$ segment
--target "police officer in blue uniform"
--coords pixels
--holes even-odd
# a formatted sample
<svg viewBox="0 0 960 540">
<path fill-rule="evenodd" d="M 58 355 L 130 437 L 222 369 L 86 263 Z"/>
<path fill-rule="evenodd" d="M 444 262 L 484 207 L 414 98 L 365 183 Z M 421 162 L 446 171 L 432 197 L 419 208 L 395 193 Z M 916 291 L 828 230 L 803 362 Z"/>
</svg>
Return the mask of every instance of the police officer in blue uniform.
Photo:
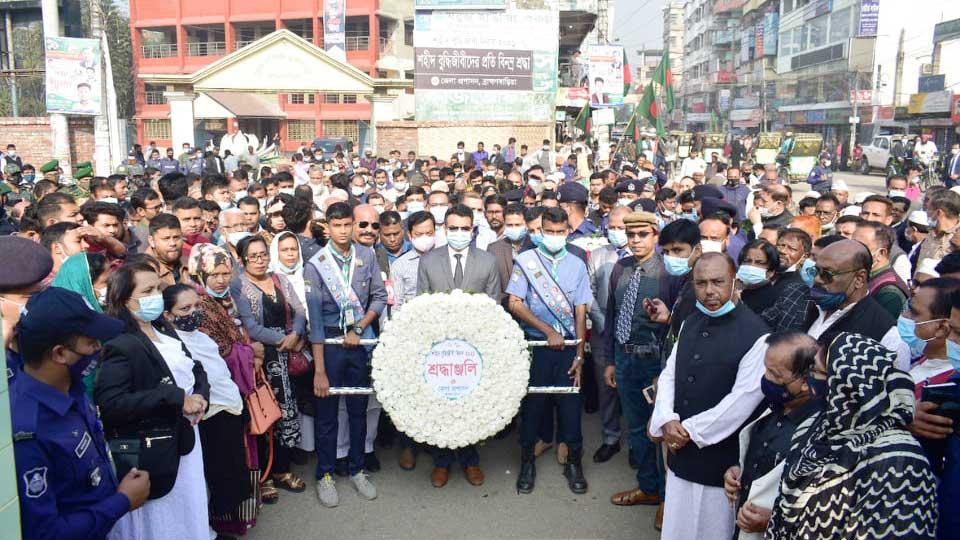
<svg viewBox="0 0 960 540">
<path fill-rule="evenodd" d="M 133 469 L 118 485 L 100 422 L 79 375 L 83 368 L 81 360 L 97 351 L 101 342 L 111 339 L 123 331 L 123 322 L 93 311 L 79 294 L 61 288 L 52 287 L 31 297 L 19 324 L 18 339 L 24 365 L 10 391 L 13 436 L 23 535 L 24 540 L 43 539 L 105 539 L 116 522 L 128 512 L 143 505 L 149 494 L 150 484 L 148 472 Z"/>
<path fill-rule="evenodd" d="M 4 341 L 6 345 L 6 373 L 8 385 L 13 383 L 23 364 L 15 336 L 15 328 L 22 311 L 32 294 L 39 290 L 39 284 L 52 272 L 53 260 L 49 251 L 45 249 L 37 242 L 15 236 L 1 236 L 0 241 L 0 253 L 4 254 L 4 261 L 17 261 L 17 264 L 6 264 L 0 274 L 0 311 L 3 315 L 4 331 Z"/>
<path fill-rule="evenodd" d="M 566 249 L 569 224 L 566 212 L 559 208 L 547 208 L 542 215 L 543 240 L 538 248 L 520 253 L 515 257 L 513 270 L 506 292 L 509 296 L 508 305 L 511 312 L 521 323 L 528 340 L 547 340 L 548 347 L 533 348 L 530 386 L 579 386 L 585 342 L 587 311 L 593 300 L 586 266 L 582 260 L 568 253 Z M 557 397 L 559 427 L 558 440 L 568 446 L 568 457 L 563 471 L 572 492 L 580 494 L 587 492 L 587 485 L 581 464 L 583 450 L 581 424 L 581 396 L 576 393 Z M 547 411 L 548 395 L 530 394 L 524 399 L 521 411 L 522 424 L 521 441 L 521 470 L 517 480 L 517 490 L 522 493 L 531 493 L 535 483 L 534 446 L 537 440 L 542 417 Z M 565 339 L 580 339 L 575 348 L 564 348 Z"/>
</svg>

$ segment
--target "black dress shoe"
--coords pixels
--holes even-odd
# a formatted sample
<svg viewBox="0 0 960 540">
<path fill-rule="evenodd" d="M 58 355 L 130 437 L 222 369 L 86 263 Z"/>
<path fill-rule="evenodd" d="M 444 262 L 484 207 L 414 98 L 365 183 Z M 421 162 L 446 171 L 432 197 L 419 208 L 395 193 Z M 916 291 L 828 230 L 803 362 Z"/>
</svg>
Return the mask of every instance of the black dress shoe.
<svg viewBox="0 0 960 540">
<path fill-rule="evenodd" d="M 341 477 L 345 477 L 349 476 L 349 465 L 348 458 L 341 458 L 336 460 L 334 470 L 334 475 Z"/>
<path fill-rule="evenodd" d="M 381 469 L 381 465 L 375 453 L 376 452 L 365 453 L 365 460 L 364 469 L 368 472 L 377 472 Z"/>
<path fill-rule="evenodd" d="M 588 485 L 583 473 L 582 463 L 581 465 L 582 449 L 581 451 L 570 454 L 564 468 L 563 473 L 567 480 L 569 489 L 576 494 L 583 494 L 587 492 Z"/>
<path fill-rule="evenodd" d="M 517 478 L 516 485 L 518 493 L 527 494 L 531 493 L 534 489 L 536 472 L 535 463 L 535 456 L 532 449 L 523 449 L 522 451 L 520 471 Z"/>
<path fill-rule="evenodd" d="M 608 461 L 620 451 L 621 447 L 619 442 L 612 444 L 603 444 L 595 453 L 592 458 L 595 463 L 604 463 Z"/>
</svg>

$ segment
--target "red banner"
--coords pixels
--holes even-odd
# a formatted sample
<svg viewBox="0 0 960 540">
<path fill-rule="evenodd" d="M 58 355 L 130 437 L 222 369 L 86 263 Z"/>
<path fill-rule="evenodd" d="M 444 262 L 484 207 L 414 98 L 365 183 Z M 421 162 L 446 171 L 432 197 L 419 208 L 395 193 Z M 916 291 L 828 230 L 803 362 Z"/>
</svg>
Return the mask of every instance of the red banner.
<svg viewBox="0 0 960 540">
<path fill-rule="evenodd" d="M 960 94 L 956 94 L 952 96 L 950 112 L 951 110 L 951 122 L 955 125 L 960 124 Z"/>
</svg>

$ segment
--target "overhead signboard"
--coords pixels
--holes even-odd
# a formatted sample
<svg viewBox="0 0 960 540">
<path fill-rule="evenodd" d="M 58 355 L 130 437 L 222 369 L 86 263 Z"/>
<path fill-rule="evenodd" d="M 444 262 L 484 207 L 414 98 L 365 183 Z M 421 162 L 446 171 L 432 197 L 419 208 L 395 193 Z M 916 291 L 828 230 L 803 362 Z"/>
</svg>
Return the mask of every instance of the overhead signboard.
<svg viewBox="0 0 960 540">
<path fill-rule="evenodd" d="M 491 9 L 504 9 L 508 6 L 506 0 L 416 0 L 415 4 L 415 8 L 419 10 L 448 9 L 476 10 Z"/>
<path fill-rule="evenodd" d="M 934 30 L 934 43 L 960 38 L 960 19 L 954 19 L 936 24 Z"/>
<path fill-rule="evenodd" d="M 589 45 L 586 51 L 587 60 L 589 67 L 589 82 L 591 105 L 599 107 L 610 106 L 618 106 L 623 104 L 624 92 L 623 62 L 624 51 L 622 46 L 597 45 Z"/>
<path fill-rule="evenodd" d="M 942 91 L 940 92 L 920 93 L 911 95 L 908 107 L 908 114 L 946 113 L 950 111 L 950 107 L 953 97 L 952 91 Z"/>
<path fill-rule="evenodd" d="M 921 93 L 937 92 L 945 90 L 945 75 L 943 74 L 936 75 L 920 76 L 918 82 L 918 92 Z"/>
<path fill-rule="evenodd" d="M 417 121 L 454 121 L 477 120 L 526 121 L 553 122 L 557 88 L 559 13 L 554 10 L 535 10 L 513 9 L 497 11 L 438 10 L 416 12 L 414 30 L 416 117 Z"/>
<path fill-rule="evenodd" d="M 857 37 L 873 37 L 877 35 L 879 18 L 880 0 L 861 0 L 860 13 L 858 28 Z"/>
<path fill-rule="evenodd" d="M 46 57 L 45 83 L 46 87 L 46 112 L 79 115 L 99 115 L 101 111 L 102 79 L 102 70 L 100 48 L 100 41 L 96 39 L 89 39 L 58 37 L 46 37 L 45 41 Z"/>
</svg>

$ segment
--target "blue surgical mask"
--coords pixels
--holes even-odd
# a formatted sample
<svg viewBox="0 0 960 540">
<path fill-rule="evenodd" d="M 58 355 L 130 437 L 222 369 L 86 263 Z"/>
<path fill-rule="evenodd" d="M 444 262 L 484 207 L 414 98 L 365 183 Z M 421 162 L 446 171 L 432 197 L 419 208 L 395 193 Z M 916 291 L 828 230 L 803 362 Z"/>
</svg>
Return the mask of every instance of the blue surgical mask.
<svg viewBox="0 0 960 540">
<path fill-rule="evenodd" d="M 951 364 L 955 370 L 960 371 L 960 344 L 955 343 L 951 340 L 947 340 L 946 344 L 947 352 L 948 359 Z"/>
<path fill-rule="evenodd" d="M 842 304 L 849 298 L 846 292 L 833 293 L 828 291 L 821 287 L 811 287 L 811 298 L 823 311 L 833 311 L 839 309 Z"/>
<path fill-rule="evenodd" d="M 625 230 L 621 230 L 609 229 L 607 235 L 609 241 L 613 246 L 617 248 L 621 248 L 627 244 L 627 236 Z"/>
<path fill-rule="evenodd" d="M 163 313 L 164 309 L 163 298 L 162 294 L 156 294 L 138 298 L 139 308 L 134 314 L 139 320 L 146 322 L 151 322 L 157 319 Z"/>
<path fill-rule="evenodd" d="M 897 319 L 897 329 L 901 339 L 909 346 L 911 353 L 911 358 L 917 358 L 922 355 L 928 342 L 934 338 L 927 340 L 920 338 L 916 335 L 916 328 L 918 324 L 926 324 L 943 320 L 944 319 L 936 319 L 919 323 L 902 315 Z"/>
<path fill-rule="evenodd" d="M 774 409 L 783 409 L 785 404 L 793 400 L 794 398 L 786 387 L 786 385 L 779 384 L 769 380 L 764 375 L 761 379 L 760 389 L 763 395 L 770 406 Z"/>
<path fill-rule="evenodd" d="M 698 216 L 696 212 L 693 212 L 689 213 L 681 213 L 678 218 L 685 219 L 696 222 L 699 220 Z"/>
<path fill-rule="evenodd" d="M 767 270 L 763 268 L 747 265 L 741 265 L 737 272 L 737 278 L 745 285 L 749 286 L 762 284 L 767 281 Z"/>
<path fill-rule="evenodd" d="M 815 399 L 823 400 L 827 396 L 828 390 L 828 381 L 824 379 L 818 379 L 811 374 L 807 375 L 806 381 L 811 393 Z"/>
<path fill-rule="evenodd" d="M 690 270 L 688 258 L 671 256 L 664 256 L 663 259 L 667 273 L 673 276 L 682 276 L 687 274 Z"/>
<path fill-rule="evenodd" d="M 448 209 L 448 206 L 434 206 L 429 210 L 434 217 L 436 223 L 440 224 L 444 223 L 446 214 Z"/>
<path fill-rule="evenodd" d="M 536 247 L 540 246 L 542 242 L 543 236 L 541 233 L 536 233 L 534 234 L 530 234 L 529 237 L 531 241 Z"/>
<path fill-rule="evenodd" d="M 804 262 L 799 271 L 800 276 L 802 280 L 807 286 L 812 288 L 816 274 L 816 265 L 814 261 L 810 259 L 804 260 Z"/>
<path fill-rule="evenodd" d="M 222 299 L 226 297 L 229 293 L 229 288 L 224 289 L 224 292 L 218 293 L 207 286 L 205 286 L 205 291 L 211 296 L 215 298 Z"/>
<path fill-rule="evenodd" d="M 558 254 L 564 250 L 567 242 L 567 234 L 560 235 L 546 234 L 542 236 L 541 247 L 551 254 Z"/>
<path fill-rule="evenodd" d="M 732 300 L 728 300 L 722 307 L 715 311 L 711 311 L 698 300 L 696 303 L 696 308 L 706 315 L 713 318 L 721 317 L 733 311 L 736 307 Z"/>
<path fill-rule="evenodd" d="M 464 249 L 469 246 L 472 236 L 470 231 L 454 230 L 456 231 L 448 231 L 446 236 L 447 242 L 453 249 L 459 251 Z"/>
<path fill-rule="evenodd" d="M 506 227 L 504 230 L 504 234 L 506 238 L 513 242 L 517 242 L 523 239 L 527 234 L 527 229 L 523 226 L 518 227 Z"/>
</svg>

